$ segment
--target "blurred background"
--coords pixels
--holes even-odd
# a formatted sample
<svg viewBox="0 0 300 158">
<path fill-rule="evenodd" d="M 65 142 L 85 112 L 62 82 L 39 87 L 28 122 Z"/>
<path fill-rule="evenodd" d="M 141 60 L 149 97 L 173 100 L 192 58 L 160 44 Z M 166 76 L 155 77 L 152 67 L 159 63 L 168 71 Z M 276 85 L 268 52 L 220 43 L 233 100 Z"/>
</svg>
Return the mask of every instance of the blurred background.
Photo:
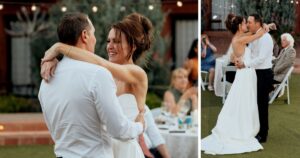
<svg viewBox="0 0 300 158">
<path fill-rule="evenodd" d="M 299 37 L 300 31 L 300 16 L 298 16 L 300 12 L 300 0 L 260 0 L 256 1 L 246 0 L 201 0 L 201 32 L 207 34 L 210 38 L 212 42 L 218 49 L 216 56 L 220 56 L 226 53 L 228 48 L 231 41 L 232 36 L 230 32 L 226 30 L 225 21 L 228 14 L 232 13 L 243 16 L 246 16 L 253 13 L 256 13 L 262 16 L 265 23 L 269 23 L 274 22 L 277 26 L 278 30 L 270 32 L 277 44 L 280 46 L 280 35 L 286 32 L 291 33 L 295 40 L 295 47 L 297 54 L 297 61 L 295 67 L 295 72 L 300 72 L 299 62 L 300 54 L 300 41 Z"/>
<path fill-rule="evenodd" d="M 17 106 L 21 106 L 20 103 L 13 103 L 14 101 L 25 102 L 22 104 L 27 104 L 27 100 L 19 100 L 19 97 L 32 98 L 29 101 L 35 100 L 37 95 L 41 78 L 39 74 L 40 68 L 40 60 L 46 50 L 57 41 L 56 30 L 57 23 L 65 12 L 76 11 L 82 12 L 88 14 L 96 29 L 95 33 L 97 38 L 96 51 L 97 54 L 107 58 L 105 49 L 108 30 L 111 24 L 121 19 L 126 15 L 132 12 L 138 12 L 145 15 L 153 22 L 155 29 L 155 39 L 151 50 L 146 53 L 146 61 L 139 61 L 139 65 L 147 71 L 149 80 L 149 97 L 151 101 L 147 101 L 150 107 L 160 105 L 160 100 L 159 100 L 169 84 L 170 71 L 183 65 L 193 40 L 198 37 L 198 0 L 186 0 L 182 1 L 170 0 L 150 0 L 146 1 L 132 0 L 114 1 L 102 0 L 35 0 L 8 0 L 0 2 L 0 95 L 2 101 L 7 100 L 7 104 L 19 104 Z M 14 112 L 18 112 L 18 108 L 22 111 L 39 111 L 38 105 L 24 109 L 25 107 L 16 107 L 15 111 L 11 107 L 8 109 L 2 109 L 4 103 L 0 103 L 0 112 Z M 153 102 L 159 103 L 155 105 Z"/>
</svg>

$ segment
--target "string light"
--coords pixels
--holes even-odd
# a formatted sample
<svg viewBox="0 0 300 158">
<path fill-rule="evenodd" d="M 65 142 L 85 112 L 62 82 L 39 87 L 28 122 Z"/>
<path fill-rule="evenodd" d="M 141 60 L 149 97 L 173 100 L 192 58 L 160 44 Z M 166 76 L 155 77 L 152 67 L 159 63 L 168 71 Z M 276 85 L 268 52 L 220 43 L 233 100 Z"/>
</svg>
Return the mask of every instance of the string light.
<svg viewBox="0 0 300 158">
<path fill-rule="evenodd" d="M 296 2 L 297 6 L 299 2 L 297 0 Z"/>
<path fill-rule="evenodd" d="M 154 8 L 154 6 L 153 5 L 149 5 L 148 8 L 149 10 L 153 10 Z"/>
<path fill-rule="evenodd" d="M 281 2 L 279 1 L 281 0 L 277 0 L 277 3 Z"/>
<path fill-rule="evenodd" d="M 0 125 L 0 131 L 4 130 L 5 129 L 3 125 Z M 3 5 L 1 4 L 0 4 L 0 7 L 2 5 L 3 8 Z"/>
<path fill-rule="evenodd" d="M 66 12 L 67 11 L 67 7 L 66 6 L 62 6 L 61 9 L 62 12 Z"/>
<path fill-rule="evenodd" d="M 5 4 L 11 4 L 28 5 L 28 2 L 5 2 Z M 31 8 L 31 12 L 32 10 L 33 12 L 37 10 L 38 8 L 39 7 L 34 4 L 32 4 Z M 183 2 L 181 1 L 177 1 L 176 3 L 178 7 L 182 7 L 183 6 Z M 67 11 L 67 7 L 63 5 L 61 8 L 62 13 L 63 12 L 66 12 Z M 93 6 L 92 9 L 93 12 L 98 12 L 98 8 L 97 6 Z M 153 10 L 154 9 L 154 5 L 152 4 L 151 3 L 148 7 L 149 10 Z M 126 9 L 125 5 L 124 7 L 123 5 L 120 9 L 121 12 L 125 11 Z M 0 10 L 3 10 L 4 6 L 3 4 L 0 4 Z M 40 4 L 45 4 L 43 3 L 37 3 Z M 298 1 L 295 2 L 298 4 Z M 220 4 L 220 8 L 222 7 Z M 279 2 L 279 0 L 276 1 Z M 293 1 L 290 2 L 293 3 Z M 48 3 L 51 4 L 53 3 Z M 232 8 L 234 7 L 233 5 Z"/>
<path fill-rule="evenodd" d="M 127 9 L 126 8 L 125 6 L 121 6 L 120 11 L 123 12 Z"/>
<path fill-rule="evenodd" d="M 95 14 L 98 10 L 98 7 L 97 6 L 93 6 L 92 9 L 92 10 Z"/>
<path fill-rule="evenodd" d="M 293 4 L 295 2 L 292 0 L 289 2 Z"/>
<path fill-rule="evenodd" d="M 177 5 L 178 7 L 182 7 L 183 5 L 184 4 L 180 1 L 177 1 Z"/>
<path fill-rule="evenodd" d="M 34 3 L 31 7 L 31 9 L 33 12 L 36 11 L 37 7 Z"/>
</svg>

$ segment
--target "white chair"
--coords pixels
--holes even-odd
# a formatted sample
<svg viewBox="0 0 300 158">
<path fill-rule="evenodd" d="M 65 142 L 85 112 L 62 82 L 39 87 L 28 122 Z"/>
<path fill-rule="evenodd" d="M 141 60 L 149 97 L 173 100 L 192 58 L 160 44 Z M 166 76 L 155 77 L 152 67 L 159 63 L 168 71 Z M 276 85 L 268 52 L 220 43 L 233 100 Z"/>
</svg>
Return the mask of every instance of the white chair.
<svg viewBox="0 0 300 158">
<path fill-rule="evenodd" d="M 208 73 L 210 72 L 202 70 L 201 71 L 201 78 L 200 76 L 201 80 L 201 82 L 200 80 L 201 84 L 202 90 L 205 91 L 205 86 L 208 85 Z M 205 77 L 204 76 L 204 80 L 203 82 L 202 75 L 203 73 Z"/>
<path fill-rule="evenodd" d="M 277 84 L 275 90 L 273 92 L 275 93 L 271 93 L 272 95 L 270 96 L 269 103 L 270 104 L 276 99 L 276 95 L 277 97 L 279 93 L 286 88 L 287 90 L 287 103 L 290 104 L 289 86 L 289 79 L 294 68 L 293 65 L 288 71 L 283 80 L 280 84 Z"/>
<path fill-rule="evenodd" d="M 227 96 L 227 92 L 226 87 L 230 85 L 232 83 L 227 82 L 226 79 L 226 72 L 235 71 L 236 71 L 236 67 L 234 66 L 224 66 L 223 68 L 222 66 L 223 72 L 223 87 L 224 91 L 223 92 L 222 103 L 224 104 L 225 101 Z"/>
</svg>

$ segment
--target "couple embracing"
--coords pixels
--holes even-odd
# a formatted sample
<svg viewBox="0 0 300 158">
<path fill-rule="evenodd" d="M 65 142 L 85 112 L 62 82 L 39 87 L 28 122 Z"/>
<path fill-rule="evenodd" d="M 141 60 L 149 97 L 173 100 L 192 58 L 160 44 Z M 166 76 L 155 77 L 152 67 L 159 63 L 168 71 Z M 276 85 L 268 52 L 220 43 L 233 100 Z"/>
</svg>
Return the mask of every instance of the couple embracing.
<svg viewBox="0 0 300 158">
<path fill-rule="evenodd" d="M 259 143 L 267 142 L 268 131 L 269 127 L 268 122 L 268 97 L 272 87 L 273 74 L 271 69 L 272 65 L 273 43 L 272 38 L 269 33 L 266 32 L 270 26 L 263 27 L 262 19 L 259 15 L 255 14 L 250 15 L 247 20 L 243 17 L 229 14 L 226 20 L 226 27 L 233 35 L 230 51 L 231 60 L 238 69 L 236 73 L 234 81 L 229 92 L 228 96 L 218 117 L 216 125 L 212 130 L 212 134 L 206 137 L 201 140 L 201 149 L 207 154 L 236 154 L 255 151 L 263 149 L 262 145 Z"/>
<path fill-rule="evenodd" d="M 87 15 L 80 13 L 67 13 L 60 22 L 57 29 L 58 37 L 61 43 L 57 43 L 47 50 L 42 61 L 42 69 L 41 74 L 44 79 L 41 84 L 39 94 L 39 98 L 47 126 L 55 143 L 54 149 L 56 157 L 71 158 L 81 158 L 85 157 L 94 158 L 98 157 L 107 158 L 143 158 L 145 153 L 146 156 L 152 157 L 151 153 L 142 147 L 143 138 L 142 135 L 145 128 L 144 113 L 148 82 L 146 74 L 143 69 L 133 63 L 139 58 L 143 53 L 150 48 L 152 37 L 152 25 L 149 19 L 139 14 L 135 13 L 126 16 L 123 20 L 112 25 L 107 40 L 108 61 L 94 54 L 96 39 L 94 34 L 95 28 Z M 59 62 L 55 59 L 61 52 L 65 57 Z"/>
</svg>

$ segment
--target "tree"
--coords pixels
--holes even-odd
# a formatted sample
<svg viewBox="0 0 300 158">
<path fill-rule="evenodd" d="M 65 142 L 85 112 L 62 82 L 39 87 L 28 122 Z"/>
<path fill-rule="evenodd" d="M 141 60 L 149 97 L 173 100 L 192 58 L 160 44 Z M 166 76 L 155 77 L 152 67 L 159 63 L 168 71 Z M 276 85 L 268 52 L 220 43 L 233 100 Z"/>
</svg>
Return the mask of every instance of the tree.
<svg viewBox="0 0 300 158">
<path fill-rule="evenodd" d="M 117 0 L 62 0 L 49 9 L 49 22 L 51 27 L 45 32 L 36 37 L 32 43 L 35 56 L 38 60 L 42 57 L 45 50 L 50 47 L 53 43 L 57 41 L 56 33 L 56 29 L 58 22 L 65 12 L 62 12 L 62 7 L 66 7 L 66 12 L 72 12 L 77 11 L 82 12 L 89 15 L 89 17 L 93 23 L 96 31 L 95 35 L 97 39 L 95 53 L 105 58 L 106 58 L 106 41 L 108 32 L 111 25 L 112 24 L 120 20 L 125 16 L 133 12 L 137 12 L 142 14 L 149 18 L 153 24 L 154 28 L 154 41 L 151 50 L 145 53 L 145 60 L 139 61 L 137 65 L 140 65 L 146 69 L 152 69 L 153 66 L 162 68 L 163 71 L 166 67 L 164 63 L 158 62 L 154 62 L 155 64 L 145 64 L 147 61 L 151 61 L 152 56 L 158 57 L 158 59 L 162 59 L 168 47 L 169 40 L 161 36 L 161 32 L 165 16 L 161 10 L 161 5 L 160 1 L 156 0 L 151 1 L 129 0 L 125 0 L 121 1 Z M 149 84 L 153 83 L 153 74 L 157 73 L 150 70 L 147 71 L 149 77 Z M 39 63 L 36 63 L 39 72 Z M 149 9 L 151 4 L 154 9 Z M 164 80 L 165 76 L 162 76 L 161 79 Z"/>
<path fill-rule="evenodd" d="M 248 16 L 253 13 L 257 13 L 263 17 L 264 23 L 268 23 L 273 22 L 277 25 L 277 31 L 275 31 L 273 35 L 274 35 L 275 39 L 279 39 L 278 38 L 282 33 L 287 32 L 292 33 L 295 25 L 295 18 L 296 13 L 295 12 L 295 8 L 296 2 L 287 0 L 237 0 L 236 5 L 237 3 L 237 8 L 239 8 L 239 15 L 246 16 Z"/>
</svg>

